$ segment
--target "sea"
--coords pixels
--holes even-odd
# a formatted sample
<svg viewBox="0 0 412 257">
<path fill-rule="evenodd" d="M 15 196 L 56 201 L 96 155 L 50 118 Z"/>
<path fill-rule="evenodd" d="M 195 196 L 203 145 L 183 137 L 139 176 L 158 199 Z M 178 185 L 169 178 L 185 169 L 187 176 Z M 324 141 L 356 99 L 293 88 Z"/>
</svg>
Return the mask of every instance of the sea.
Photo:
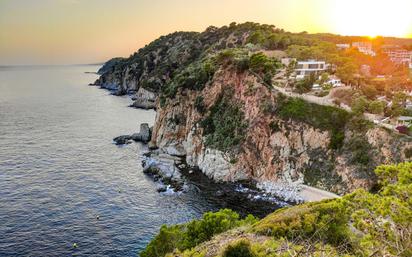
<svg viewBox="0 0 412 257">
<path fill-rule="evenodd" d="M 185 193 L 158 193 L 156 182 L 142 172 L 142 154 L 148 151 L 147 146 L 137 142 L 119 147 L 111 141 L 116 136 L 138 132 L 141 122 L 153 125 L 156 113 L 152 110 L 143 110 L 130 108 L 131 101 L 129 96 L 114 96 L 110 92 L 88 84 L 96 80 L 99 66 L 93 65 L 71 66 L 0 67 L 0 256 L 137 256 L 158 231 L 162 224 L 177 224 L 201 217 L 204 212 L 230 208 L 241 213 L 251 213 L 262 216 L 280 207 L 277 203 L 271 202 L 260 203 L 256 198 L 245 196 L 249 202 L 240 197 L 225 197 L 222 193 L 214 194 L 225 186 L 216 184 L 199 175 L 191 183 L 192 189 Z"/>
</svg>

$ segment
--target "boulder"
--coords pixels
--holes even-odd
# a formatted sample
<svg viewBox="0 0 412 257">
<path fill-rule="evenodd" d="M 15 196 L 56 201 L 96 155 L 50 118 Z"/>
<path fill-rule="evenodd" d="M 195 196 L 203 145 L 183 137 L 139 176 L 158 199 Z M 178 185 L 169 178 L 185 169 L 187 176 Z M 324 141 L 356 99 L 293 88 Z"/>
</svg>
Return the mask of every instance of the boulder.
<svg viewBox="0 0 412 257">
<path fill-rule="evenodd" d="M 140 125 L 140 131 L 139 133 L 135 133 L 131 135 L 124 135 L 117 137 L 113 139 L 117 145 L 121 145 L 130 143 L 130 140 L 132 140 L 136 142 L 141 142 L 146 143 L 150 142 L 151 138 L 151 131 L 148 124 L 146 123 L 144 123 Z"/>
<path fill-rule="evenodd" d="M 113 141 L 114 141 L 116 145 L 122 145 L 131 143 L 130 139 L 131 140 L 132 139 L 131 136 L 127 135 L 121 135 L 123 136 L 119 136 L 113 139 Z"/>
<path fill-rule="evenodd" d="M 156 109 L 156 103 L 151 101 L 142 100 L 138 99 L 139 100 L 135 100 L 129 107 L 133 107 L 133 108 L 149 110 L 150 109 Z"/>
</svg>

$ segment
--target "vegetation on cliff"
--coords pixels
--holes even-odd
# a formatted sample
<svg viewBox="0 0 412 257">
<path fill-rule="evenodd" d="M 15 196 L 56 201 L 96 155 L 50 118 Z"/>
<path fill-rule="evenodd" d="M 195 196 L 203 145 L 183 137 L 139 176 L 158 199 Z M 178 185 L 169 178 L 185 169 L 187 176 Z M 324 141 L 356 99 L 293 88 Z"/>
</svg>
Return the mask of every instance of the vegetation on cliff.
<svg viewBox="0 0 412 257">
<path fill-rule="evenodd" d="M 348 62 L 348 58 L 339 55 L 330 38 L 325 39 L 320 35 L 312 35 L 305 33 L 290 33 L 271 25 L 248 22 L 240 24 L 232 23 L 228 26 L 219 28 L 211 26 L 201 33 L 193 32 L 177 32 L 161 37 L 142 48 L 127 58 L 118 58 L 110 60 L 101 71 L 102 76 L 96 83 L 104 86 L 105 83 L 118 84 L 120 93 L 125 93 L 130 90 L 135 90 L 139 88 L 123 88 L 123 81 L 134 81 L 137 86 L 167 97 L 173 97 L 175 85 L 171 86 L 170 84 L 176 84 L 175 77 L 180 76 L 190 66 L 197 66 L 205 60 L 219 52 L 239 48 L 245 48 L 249 51 L 270 50 L 279 50 L 288 52 L 292 56 L 310 58 L 320 57 L 332 60 L 336 63 Z M 250 68 L 254 70 L 254 60 L 259 62 L 258 69 L 265 66 L 260 65 L 260 59 L 265 56 L 258 53 L 251 57 Z M 239 58 L 239 65 L 248 68 L 247 63 Z M 198 67 L 191 67 L 198 74 Z M 341 73 L 346 74 L 349 69 L 344 69 Z M 203 74 L 200 81 L 205 82 Z M 163 87 L 172 88 L 164 91 Z M 335 35 L 335 39 L 341 37 Z"/>
<path fill-rule="evenodd" d="M 281 117 L 285 119 L 292 119 L 304 122 L 316 128 L 323 130 L 327 130 L 331 132 L 330 148 L 335 149 L 339 149 L 343 144 L 345 128 L 350 118 L 350 114 L 346 111 L 336 107 L 319 105 L 307 102 L 298 98 L 287 98 L 280 94 L 276 103 L 278 106 L 278 112 Z"/>
<path fill-rule="evenodd" d="M 250 217 L 242 221 L 231 211 L 225 210 L 215 214 L 208 213 L 200 221 L 193 221 L 187 224 L 168 227 L 165 226 L 140 256 L 198 256 L 257 256 L 356 256 L 412 256 L 412 250 L 412 170 L 412 163 L 403 163 L 396 165 L 386 165 L 380 166 L 374 171 L 379 179 L 379 186 L 374 194 L 360 189 L 339 199 L 328 200 L 320 202 L 308 203 L 292 207 L 283 208 L 258 221 Z"/>
<path fill-rule="evenodd" d="M 231 96 L 233 94 L 232 90 L 228 89 L 223 92 L 213 106 L 210 108 L 209 113 L 201 122 L 201 126 L 203 127 L 203 134 L 205 137 L 205 145 L 211 148 L 220 150 L 225 152 L 232 149 L 240 144 L 245 137 L 245 133 L 247 126 L 247 124 L 244 119 L 244 115 L 239 104 L 234 101 Z"/>
</svg>

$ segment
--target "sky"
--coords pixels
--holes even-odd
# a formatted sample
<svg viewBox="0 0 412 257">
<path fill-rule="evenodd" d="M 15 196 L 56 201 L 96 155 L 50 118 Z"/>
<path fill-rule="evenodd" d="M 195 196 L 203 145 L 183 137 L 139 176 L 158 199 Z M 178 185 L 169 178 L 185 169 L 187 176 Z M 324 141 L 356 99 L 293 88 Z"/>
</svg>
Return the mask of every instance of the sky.
<svg viewBox="0 0 412 257">
<path fill-rule="evenodd" d="M 219 26 L 228 25 L 232 20 L 239 23 L 249 21 L 271 24 L 292 32 L 306 31 L 311 33 L 326 32 L 347 35 L 387 36 L 412 37 L 412 0 L 244 0 L 0 0 L 0 65 L 29 64 L 66 64 L 102 62 L 117 56 L 127 56 L 162 35 L 177 31 L 202 31 L 210 25 Z"/>
</svg>

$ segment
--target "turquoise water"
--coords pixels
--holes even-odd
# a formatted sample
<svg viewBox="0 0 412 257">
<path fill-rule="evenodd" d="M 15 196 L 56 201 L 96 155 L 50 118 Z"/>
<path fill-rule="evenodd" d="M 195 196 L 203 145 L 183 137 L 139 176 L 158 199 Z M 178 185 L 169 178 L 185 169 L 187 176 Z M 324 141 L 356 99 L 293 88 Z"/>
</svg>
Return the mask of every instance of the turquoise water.
<svg viewBox="0 0 412 257">
<path fill-rule="evenodd" d="M 136 256 L 164 223 L 171 224 L 184 222 L 199 217 L 203 212 L 224 207 L 240 207 L 237 200 L 214 197 L 195 189 L 184 195 L 162 195 L 157 192 L 155 183 L 142 172 L 140 154 L 147 149 L 144 145 L 136 143 L 121 147 L 112 144 L 112 137 L 137 132 L 140 123 L 154 124 L 155 112 L 128 108 L 130 101 L 127 97 L 114 97 L 104 90 L 86 85 L 95 80 L 97 75 L 84 72 L 95 72 L 99 66 L 72 66 L 45 68 L 0 68 L 0 256 Z M 215 190 L 212 185 L 204 190 Z"/>
</svg>

